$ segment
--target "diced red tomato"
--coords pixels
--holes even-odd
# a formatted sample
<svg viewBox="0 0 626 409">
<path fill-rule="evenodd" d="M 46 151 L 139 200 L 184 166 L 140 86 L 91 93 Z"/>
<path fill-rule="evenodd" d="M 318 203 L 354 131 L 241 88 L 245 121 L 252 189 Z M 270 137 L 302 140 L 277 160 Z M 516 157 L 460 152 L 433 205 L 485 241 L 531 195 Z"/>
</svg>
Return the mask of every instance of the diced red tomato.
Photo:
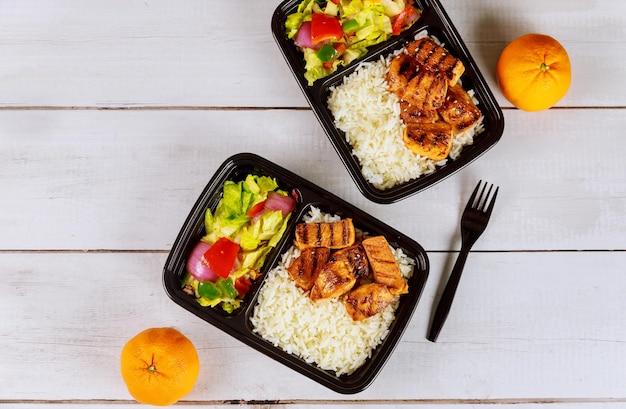
<svg viewBox="0 0 626 409">
<path fill-rule="evenodd" d="M 234 283 L 235 289 L 238 291 L 239 297 L 242 297 L 247 293 L 251 286 L 251 282 L 249 278 L 244 276 L 237 278 Z"/>
<path fill-rule="evenodd" d="M 313 44 L 316 45 L 328 40 L 340 40 L 343 36 L 343 31 L 342 26 L 338 19 L 332 16 L 318 13 L 313 13 L 311 23 L 311 39 Z"/>
<path fill-rule="evenodd" d="M 227 238 L 219 238 L 204 254 L 204 258 L 207 262 L 212 270 L 220 277 L 224 278 L 228 277 L 235 263 L 240 246 L 237 243 L 233 242 Z"/>
<path fill-rule="evenodd" d="M 333 2 L 331 3 L 338 4 L 340 3 L 340 0 L 330 0 Z"/>
<path fill-rule="evenodd" d="M 266 201 L 263 201 L 256 204 L 251 208 L 248 210 L 247 215 L 247 216 L 255 218 L 254 217 L 257 215 L 264 209 Z"/>
<path fill-rule="evenodd" d="M 392 35 L 399 35 L 402 31 L 405 26 L 412 21 L 416 13 L 415 9 L 411 6 L 408 6 L 402 10 L 399 14 L 394 17 L 392 24 Z"/>
</svg>

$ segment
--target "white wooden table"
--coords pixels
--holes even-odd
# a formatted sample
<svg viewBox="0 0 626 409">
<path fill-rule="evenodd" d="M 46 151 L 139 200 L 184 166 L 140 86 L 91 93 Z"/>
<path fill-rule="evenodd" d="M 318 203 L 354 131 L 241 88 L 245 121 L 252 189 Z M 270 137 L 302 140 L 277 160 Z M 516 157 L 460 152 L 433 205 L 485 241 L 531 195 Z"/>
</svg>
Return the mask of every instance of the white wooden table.
<svg viewBox="0 0 626 409">
<path fill-rule="evenodd" d="M 359 193 L 315 118 L 272 38 L 269 22 L 278 0 L 176 1 L 0 1 L 0 408 L 34 409 L 136 407 L 119 374 L 119 354 L 124 343 L 143 328 L 174 325 L 198 347 L 202 368 L 196 387 L 183 403 L 200 407 L 226 406 L 311 408 L 323 403 L 344 407 L 417 405 L 435 409 L 506 408 L 612 409 L 626 407 L 626 86 L 626 3 L 603 0 L 442 0 L 503 108 L 506 122 L 503 138 L 491 151 L 455 176 L 406 200 L 388 206 L 372 203 Z M 214 171 L 227 157 L 240 152 L 255 152 L 314 182 L 406 233 L 427 248 L 431 264 L 430 278 L 407 331 L 382 372 L 368 389 L 355 395 L 340 395 L 277 363 L 183 310 L 166 296 L 161 281 L 163 264 L 186 215 Z M 553 35 L 568 49 L 574 69 L 570 92 L 555 108 L 536 114 L 513 109 L 498 91 L 493 75 L 500 50 L 511 40 L 527 31 Z M 459 217 L 472 188 L 480 178 L 502 186 L 491 224 L 470 255 L 452 311 L 437 344 L 425 340 L 430 317 L 460 245 Z"/>
</svg>

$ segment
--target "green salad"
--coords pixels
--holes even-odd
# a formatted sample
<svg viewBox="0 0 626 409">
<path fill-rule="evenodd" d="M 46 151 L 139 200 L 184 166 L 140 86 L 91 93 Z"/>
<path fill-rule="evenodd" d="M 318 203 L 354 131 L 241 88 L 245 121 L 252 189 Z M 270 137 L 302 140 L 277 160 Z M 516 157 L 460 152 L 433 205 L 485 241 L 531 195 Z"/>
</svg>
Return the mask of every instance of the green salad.
<svg viewBox="0 0 626 409">
<path fill-rule="evenodd" d="M 205 211 L 205 234 L 192 250 L 186 262 L 186 274 L 182 283 L 184 291 L 194 297 L 202 306 L 213 307 L 220 305 L 228 314 L 238 308 L 254 280 L 259 277 L 261 269 L 270 250 L 277 245 L 285 231 L 296 202 L 287 192 L 280 190 L 276 180 L 270 177 L 253 175 L 248 175 L 243 181 L 226 181 L 223 186 L 222 197 L 213 213 L 210 208 Z"/>
<path fill-rule="evenodd" d="M 366 54 L 368 47 L 383 42 L 393 35 L 397 35 L 414 23 L 421 14 L 421 10 L 413 6 L 413 0 L 303 0 L 299 5 L 296 12 L 288 15 L 285 24 L 286 34 L 304 54 L 305 66 L 305 78 L 311 86 L 315 81 L 336 71 L 339 66 L 344 66 Z"/>
</svg>

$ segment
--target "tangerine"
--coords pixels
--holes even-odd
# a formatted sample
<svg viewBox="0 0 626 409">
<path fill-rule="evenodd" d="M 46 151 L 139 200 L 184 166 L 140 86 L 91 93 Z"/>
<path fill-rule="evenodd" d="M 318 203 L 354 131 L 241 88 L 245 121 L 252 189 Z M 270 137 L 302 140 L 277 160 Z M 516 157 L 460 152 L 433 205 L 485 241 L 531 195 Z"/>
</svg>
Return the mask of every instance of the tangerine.
<svg viewBox="0 0 626 409">
<path fill-rule="evenodd" d="M 173 404 L 191 392 L 195 385 L 199 372 L 199 360 L 197 352 L 191 341 L 178 331 L 172 328 L 149 328 L 139 333 L 129 340 L 123 348 L 121 354 L 121 373 L 129 392 L 137 402 L 159 406 L 165 406 Z"/>
<path fill-rule="evenodd" d="M 502 51 L 496 66 L 496 79 L 502 93 L 506 99 L 519 109 L 526 111 L 538 111 L 547 109 L 555 105 L 568 91 L 571 81 L 571 64 L 566 50 L 558 41 L 547 35 L 530 33 L 523 35 L 509 43 Z"/>
</svg>

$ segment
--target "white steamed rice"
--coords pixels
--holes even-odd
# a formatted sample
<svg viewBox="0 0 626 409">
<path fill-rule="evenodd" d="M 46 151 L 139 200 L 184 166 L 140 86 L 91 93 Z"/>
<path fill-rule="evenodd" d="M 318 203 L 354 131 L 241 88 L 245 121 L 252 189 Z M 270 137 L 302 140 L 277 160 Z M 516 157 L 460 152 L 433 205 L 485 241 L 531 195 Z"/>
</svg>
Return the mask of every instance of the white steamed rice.
<svg viewBox="0 0 626 409">
<path fill-rule="evenodd" d="M 388 91 L 385 77 L 390 59 L 381 56 L 379 60 L 362 63 L 351 75 L 344 77 L 343 83 L 331 88 L 328 99 L 328 106 L 334 117 L 335 126 L 343 131 L 361 165 L 361 171 L 365 179 L 375 187 L 384 190 L 435 171 L 437 167 L 445 164 L 447 160 L 437 161 L 416 155 L 406 148 L 403 141 L 404 124 L 400 118 L 400 110 L 399 97 Z M 449 158 L 457 160 L 463 147 L 472 144 L 474 135 L 483 131 L 482 119 L 476 126 L 462 133 L 455 135 Z M 473 90 L 467 92 L 473 96 Z"/>
<path fill-rule="evenodd" d="M 286 269 L 293 259 L 299 255 L 299 250 L 293 246 L 283 255 L 280 264 L 269 272 L 260 290 L 258 301 L 251 318 L 254 331 L 277 347 L 323 369 L 335 372 L 337 376 L 353 373 L 357 369 L 371 356 L 372 352 L 387 336 L 390 325 L 395 318 L 394 314 L 399 302 L 397 299 L 382 312 L 363 321 L 353 321 L 340 300 L 335 299 L 312 302 L 307 294 L 297 287 L 289 276 Z M 399 249 L 394 249 L 394 254 L 404 276 L 408 278 L 413 274 L 414 260 L 408 257 Z M 338 220 L 339 217 L 326 214 L 313 207 L 305 221 L 314 222 Z"/>
</svg>

